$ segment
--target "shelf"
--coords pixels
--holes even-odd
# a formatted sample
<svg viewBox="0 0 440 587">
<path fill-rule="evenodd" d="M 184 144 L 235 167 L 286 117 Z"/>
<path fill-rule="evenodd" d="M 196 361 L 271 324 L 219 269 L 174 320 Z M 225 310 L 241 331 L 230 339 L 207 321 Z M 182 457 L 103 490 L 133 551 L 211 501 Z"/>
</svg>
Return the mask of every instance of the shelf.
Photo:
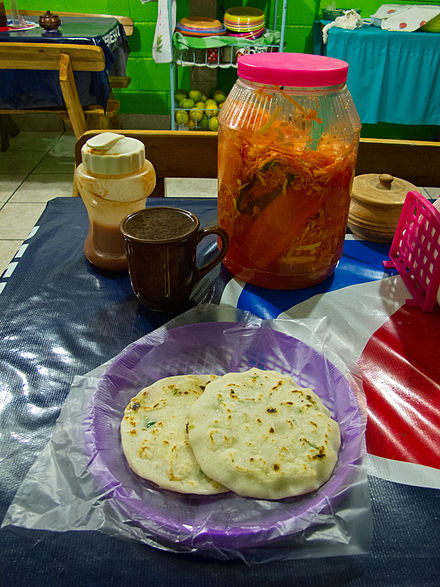
<svg viewBox="0 0 440 587">
<path fill-rule="evenodd" d="M 177 67 L 184 67 L 206 68 L 212 70 L 237 68 L 237 59 L 241 54 L 278 52 L 284 50 L 284 39 L 287 5 L 287 0 L 282 0 L 282 9 L 281 30 L 277 33 L 277 20 L 278 0 L 274 0 L 273 13 L 272 17 L 268 19 L 266 32 L 273 35 L 264 39 L 260 37 L 253 42 L 249 40 L 241 40 L 225 43 L 223 37 L 215 37 L 219 41 L 211 39 L 209 43 L 210 47 L 193 42 L 193 47 L 190 46 L 191 40 L 184 40 L 180 33 L 180 39 L 176 38 L 176 44 L 174 44 L 174 32 L 170 31 L 173 38 L 172 45 L 173 57 L 170 67 L 171 101 L 171 129 L 189 130 L 187 125 L 178 124 L 176 120 L 176 111 L 180 109 L 174 102 L 175 82 L 177 78 Z M 193 130 L 208 130 L 205 128 L 201 128 L 197 125 Z M 169 14 L 171 14 L 171 1 L 169 0 Z"/>
<path fill-rule="evenodd" d="M 198 67 L 219 68 L 237 68 L 237 57 L 243 54 L 256 53 L 276 52 L 279 51 L 279 45 L 265 45 L 245 46 L 237 44 L 238 45 L 229 45 L 217 48 L 199 49 L 190 48 L 183 50 L 175 50 L 174 55 L 174 60 L 176 65 L 186 67 L 190 67 L 194 66 Z"/>
</svg>

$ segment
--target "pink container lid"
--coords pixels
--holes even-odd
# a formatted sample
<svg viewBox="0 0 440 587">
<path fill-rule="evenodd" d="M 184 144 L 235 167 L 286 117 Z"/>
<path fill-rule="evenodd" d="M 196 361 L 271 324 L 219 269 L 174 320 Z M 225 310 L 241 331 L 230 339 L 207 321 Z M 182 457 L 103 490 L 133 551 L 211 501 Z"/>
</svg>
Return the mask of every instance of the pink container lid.
<svg viewBox="0 0 440 587">
<path fill-rule="evenodd" d="M 291 53 L 280 53 L 268 53 L 248 54 L 239 57 L 237 61 L 239 77 L 253 82 L 271 85 L 297 87 L 323 87 L 343 84 L 347 81 L 348 63 L 335 58 L 311 54 Z"/>
</svg>

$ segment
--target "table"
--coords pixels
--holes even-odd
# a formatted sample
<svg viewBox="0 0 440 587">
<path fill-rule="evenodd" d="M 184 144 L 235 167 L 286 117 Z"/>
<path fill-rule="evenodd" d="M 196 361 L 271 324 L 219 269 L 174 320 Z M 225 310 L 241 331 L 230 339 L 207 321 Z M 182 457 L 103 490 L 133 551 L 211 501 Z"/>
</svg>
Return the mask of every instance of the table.
<svg viewBox="0 0 440 587">
<path fill-rule="evenodd" d="M 321 28 L 329 21 L 315 21 L 313 30 L 314 52 L 345 60 L 349 63 L 349 69 L 347 83 L 362 122 L 372 124 L 380 122 L 413 125 L 440 125 L 440 36 L 435 33 L 386 31 L 374 26 L 366 26 L 352 31 L 334 27 L 329 30 L 328 42 L 325 46 L 322 41 Z"/>
<path fill-rule="evenodd" d="M 437 357 L 440 309 L 428 315 L 404 303 L 409 294 L 398 275 L 386 275 L 381 262 L 387 257 L 388 246 L 356 240 L 347 234 L 343 257 L 333 277 L 310 289 L 294 291 L 270 291 L 237 282 L 223 266 L 214 269 L 207 284 L 196 293 L 196 302 L 233 305 L 265 319 L 286 316 L 301 321 L 305 319 L 328 320 L 328 334 L 333 344 L 338 344 L 333 332 L 343 339 L 345 353 L 358 352 L 369 406 L 367 438 L 369 482 L 373 519 L 372 551 L 362 555 L 286 561 L 247 566 L 238 561 L 219 561 L 196 556 L 172 554 L 95 531 L 52 532 L 9 526 L 0 529 L 0 567 L 4 585 L 44 584 L 83 585 L 118 584 L 185 585 L 321 585 L 330 580 L 336 584 L 367 585 L 434 585 L 438 579 L 439 498 L 440 494 L 439 426 L 440 376 Z M 0 520 L 4 517 L 15 494 L 35 460 L 46 445 L 75 375 L 86 373 L 116 355 L 128 345 L 174 317 L 142 309 L 132 294 L 127 274 L 94 270 L 83 256 L 83 245 L 88 226 L 86 210 L 80 198 L 57 198 L 49 202 L 44 213 L 0 281 L 1 383 L 0 423 L 2 464 L 0 471 Z M 174 205 L 192 210 L 200 217 L 202 225 L 216 223 L 216 200 L 207 198 L 150 198 L 147 205 Z M 200 254 L 205 257 L 212 252 L 209 245 Z"/>
<path fill-rule="evenodd" d="M 115 18 L 73 17 L 64 16 L 60 29 L 56 32 L 47 32 L 40 27 L 10 32 L 0 32 L 0 41 L 44 43 L 90 44 L 98 46 L 103 50 L 106 61 L 106 72 L 74 72 L 81 104 L 85 106 L 99 104 L 106 107 L 110 92 L 109 75 L 124 76 L 129 50 L 123 27 Z M 23 72 L 9 70 L 0 72 L 0 108 L 15 108 L 19 109 L 63 106 L 64 102 L 58 81 L 58 73 L 54 71 L 41 72 L 29 70 L 24 79 Z M 26 21 L 38 24 L 38 16 L 28 16 Z"/>
</svg>

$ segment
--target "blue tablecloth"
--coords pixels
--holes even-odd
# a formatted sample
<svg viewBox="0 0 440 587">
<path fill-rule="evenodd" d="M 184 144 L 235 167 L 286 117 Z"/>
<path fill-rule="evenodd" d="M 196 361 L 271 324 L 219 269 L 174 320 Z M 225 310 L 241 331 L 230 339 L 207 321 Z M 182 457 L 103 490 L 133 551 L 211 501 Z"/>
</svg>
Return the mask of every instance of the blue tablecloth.
<svg viewBox="0 0 440 587">
<path fill-rule="evenodd" d="M 57 32 L 47 32 L 41 27 L 5 32 L 0 32 L 0 42 L 10 42 L 80 44 L 97 45 L 103 50 L 106 62 L 106 70 L 102 72 L 74 72 L 80 101 L 83 106 L 99 104 L 105 107 L 110 94 L 109 75 L 125 75 L 125 71 L 128 54 L 128 46 L 123 28 L 115 18 L 71 17 L 63 17 L 61 26 Z M 56 71 L 16 70 L 1 70 L 0 75 L 0 108 L 30 109 L 63 106 L 64 102 Z M 27 22 L 38 23 L 38 17 L 27 17 Z"/>
<path fill-rule="evenodd" d="M 334 27 L 329 30 L 328 43 L 324 46 L 320 37 L 321 27 L 328 21 L 321 21 L 314 24 L 314 52 L 341 59 L 350 63 L 347 84 L 362 122 L 370 124 L 381 122 L 412 125 L 440 125 L 440 35 L 436 33 L 418 32 L 396 32 L 386 31 L 374 26 L 365 26 L 359 29 L 349 30 Z"/>
<path fill-rule="evenodd" d="M 85 259 L 82 248 L 88 227 L 87 214 L 80 198 L 58 198 L 51 201 L 19 253 L 0 280 L 1 392 L 0 419 L 1 460 L 0 477 L 0 520 L 4 516 L 20 484 L 47 443 L 75 375 L 85 373 L 115 356 L 126 346 L 169 320 L 173 316 L 144 310 L 133 295 L 127 274 L 95 270 Z M 439 469 L 370 455 L 369 479 L 374 525 L 372 552 L 362 555 L 267 563 L 249 567 L 237 561 L 219 561 L 193 556 L 172 554 L 95 531 L 50 532 L 10 526 L 0 529 L 0 583 L 12 587 L 26 585 L 121 585 L 238 586 L 321 586 L 326 583 L 358 585 L 433 585 L 438 583 Z M 342 261 L 333 276 L 315 288 L 294 292 L 265 290 L 237 282 L 223 266 L 217 267 L 197 295 L 197 302 L 227 303 L 265 318 L 288 314 L 299 322 L 306 316 L 329 319 L 333 326 L 341 322 L 347 352 L 351 352 L 354 331 L 362 335 L 387 305 L 398 308 L 399 285 L 398 276 L 386 279 L 381 261 L 387 257 L 389 247 L 356 240 L 347 235 Z M 429 315 L 424 327 L 414 325 L 423 313 L 403 307 L 397 312 L 398 320 L 394 325 L 399 343 L 402 329 L 409 323 L 414 347 L 420 347 L 422 354 L 430 354 L 430 344 L 422 348 L 430 330 L 439 324 L 440 312 Z M 190 209 L 200 217 L 202 227 L 216 222 L 216 199 L 148 199 L 148 205 L 173 205 Z M 397 402 L 391 393 L 387 409 L 399 409 L 407 422 L 420 408 L 420 396 L 410 403 L 411 390 L 407 388 Z M 383 420 L 386 411 L 373 411 L 369 427 L 376 425 L 390 437 L 396 422 Z M 421 387 L 429 386 L 429 372 L 414 364 Z M 432 451 L 438 455 L 434 429 L 422 436 L 433 441 Z M 381 384 L 392 382 L 398 374 L 391 370 Z M 398 431 L 401 446 L 407 444 L 403 428 Z M 205 257 L 213 253 L 209 244 L 200 254 Z M 430 363 L 432 378 L 438 371 L 435 361 Z M 401 370 L 406 374 L 412 367 L 407 360 Z M 376 438 L 367 439 L 370 454 Z M 349 312 L 349 298 L 355 304 Z M 405 349 L 398 350 L 407 359 Z M 365 323 L 357 321 L 363 314 Z"/>
</svg>

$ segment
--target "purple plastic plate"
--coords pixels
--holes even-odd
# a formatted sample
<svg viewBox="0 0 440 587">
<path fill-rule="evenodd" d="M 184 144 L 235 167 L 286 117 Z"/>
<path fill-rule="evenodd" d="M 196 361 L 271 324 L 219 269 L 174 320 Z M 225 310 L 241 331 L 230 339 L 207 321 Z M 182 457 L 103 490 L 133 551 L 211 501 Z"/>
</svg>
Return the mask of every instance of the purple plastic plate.
<svg viewBox="0 0 440 587">
<path fill-rule="evenodd" d="M 129 348 L 115 360 L 100 380 L 91 401 L 89 413 L 83 424 L 90 471 L 102 495 L 109 499 L 126 524 L 140 527 L 148 538 L 160 545 L 171 545 L 176 549 L 196 549 L 201 551 L 221 549 L 229 551 L 261 547 L 319 524 L 323 513 L 331 517 L 337 511 L 353 481 L 353 474 L 363 450 L 364 424 L 354 392 L 341 372 L 319 353 L 299 340 L 264 326 L 254 327 L 232 322 L 202 322 L 172 329 L 153 332 Z M 312 388 L 321 398 L 339 424 L 342 441 L 337 463 L 331 478 L 316 491 L 302 496 L 277 501 L 259 500 L 241 497 L 231 492 L 214 496 L 185 495 L 163 490 L 135 475 L 127 465 L 120 443 L 119 427 L 126 405 L 139 390 L 162 377 L 190 372 L 222 374 L 229 371 L 243 371 L 252 367 L 275 370 L 290 374 L 302 386 Z"/>
</svg>

